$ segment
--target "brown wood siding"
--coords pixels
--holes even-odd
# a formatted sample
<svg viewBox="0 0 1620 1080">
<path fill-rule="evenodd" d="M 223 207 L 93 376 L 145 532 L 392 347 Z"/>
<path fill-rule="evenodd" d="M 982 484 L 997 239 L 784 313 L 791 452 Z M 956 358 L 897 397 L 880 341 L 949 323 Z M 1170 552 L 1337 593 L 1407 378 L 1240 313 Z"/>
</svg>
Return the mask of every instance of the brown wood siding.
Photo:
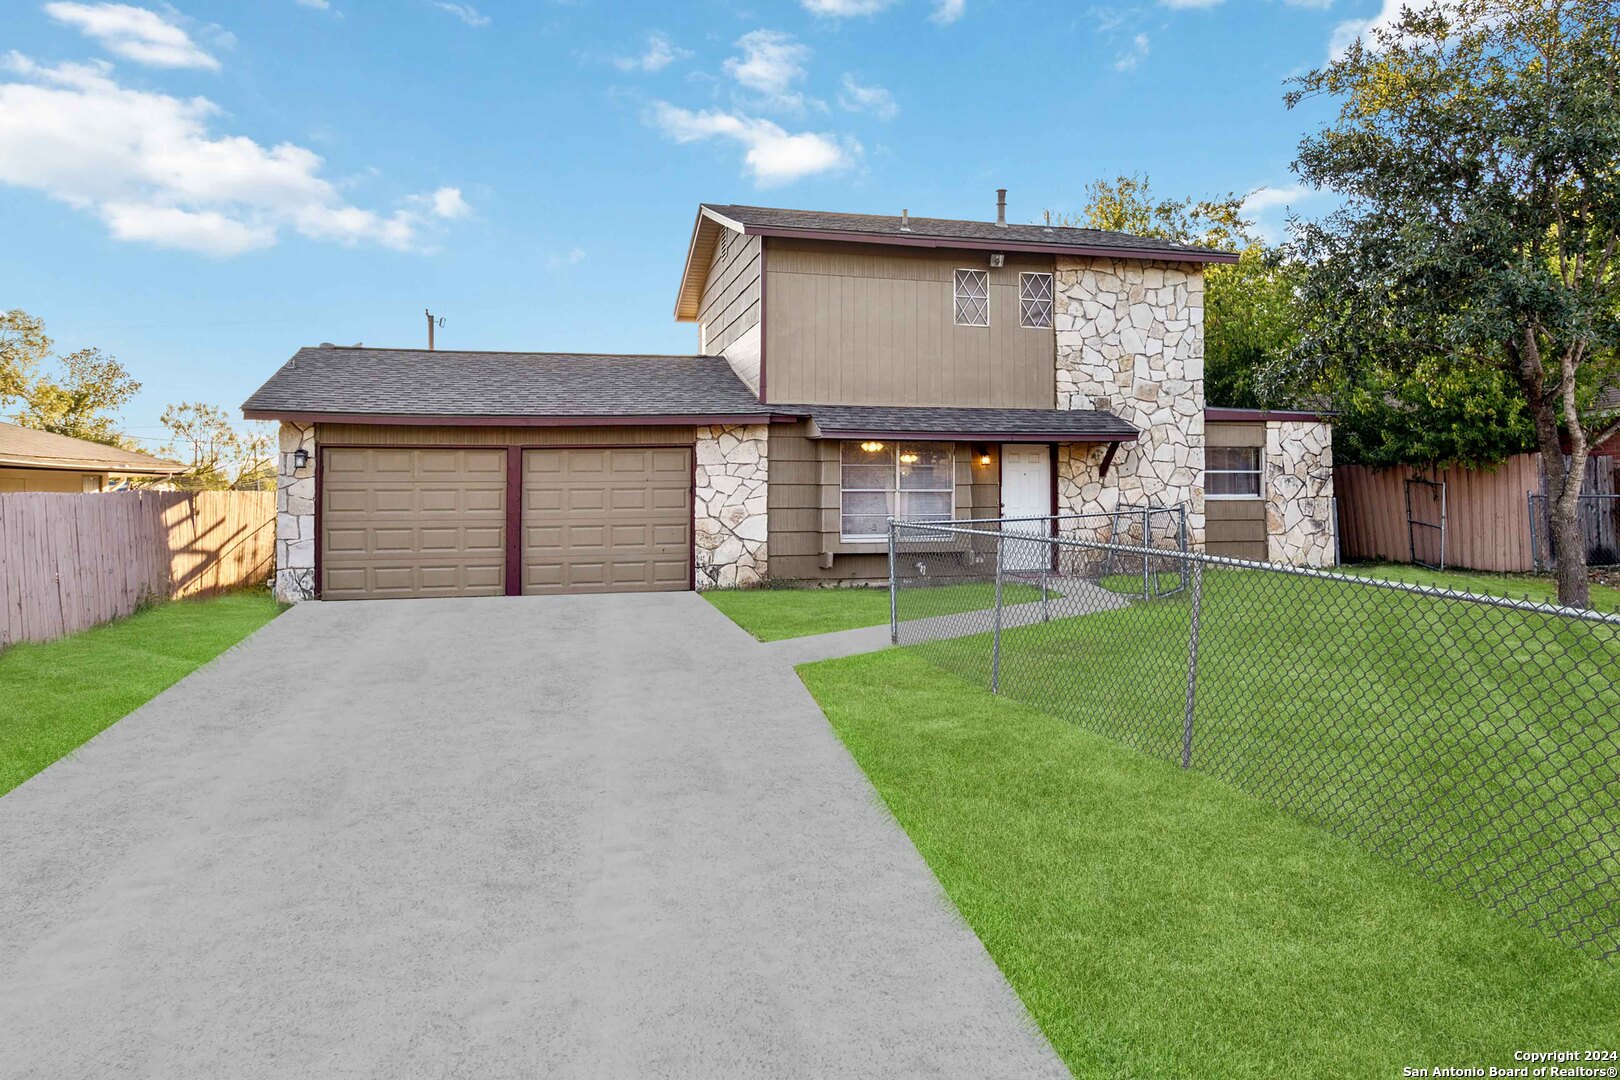
<svg viewBox="0 0 1620 1080">
<path fill-rule="evenodd" d="M 840 536 L 841 479 L 840 441 L 807 438 L 808 424 L 774 425 L 771 432 L 769 481 L 767 490 L 769 566 L 772 579 L 818 581 L 875 580 L 888 576 L 885 544 L 845 544 Z M 999 470 L 996 447 L 990 447 L 991 464 L 978 466 L 968 444 L 955 444 L 955 517 L 997 517 L 1000 503 Z M 823 569 L 820 562 L 823 552 L 834 553 L 832 569 Z"/>
<path fill-rule="evenodd" d="M 761 306 L 761 238 L 757 236 L 742 236 L 726 230 L 722 236 L 730 236 L 730 243 L 724 250 L 717 243 L 699 309 L 698 319 L 706 328 L 706 353 L 719 355 L 743 333 L 759 323 Z"/>
<path fill-rule="evenodd" d="M 440 446 L 610 446 L 636 445 L 686 445 L 694 442 L 694 430 L 688 426 L 620 426 L 555 428 L 330 424 L 318 424 L 317 445 L 379 446 L 402 445 L 425 447 Z"/>
<path fill-rule="evenodd" d="M 104 486 L 104 474 L 97 472 L 77 472 L 53 469 L 33 468 L 0 468 L 0 492 L 35 492 L 74 493 L 99 492 Z"/>
<path fill-rule="evenodd" d="M 987 252 L 912 251 L 873 245 L 773 239 L 766 275 L 770 309 L 764 332 L 772 402 L 1052 408 L 1055 404 L 1055 337 L 1052 329 L 1032 329 L 1019 326 L 1018 273 L 1053 271 L 1052 258 L 1008 253 L 1004 268 L 989 269 Z M 989 275 L 991 299 L 989 327 L 957 327 L 953 315 L 953 271 L 959 268 L 984 269 Z"/>
<path fill-rule="evenodd" d="M 1405 479 L 1416 476 L 1446 482 L 1447 511 L 1446 556 L 1447 565 L 1499 572 L 1527 572 L 1534 569 L 1526 495 L 1541 490 L 1540 454 L 1525 454 L 1512 457 L 1491 471 L 1453 467 L 1442 470 L 1378 469 L 1355 465 L 1338 466 L 1333 473 L 1338 505 L 1341 556 L 1344 560 L 1373 559 L 1407 562 L 1411 557 L 1405 502 Z"/>
<path fill-rule="evenodd" d="M 1225 557 L 1267 561 L 1268 544 L 1266 520 L 1266 503 L 1262 498 L 1250 499 L 1205 499 L 1206 549 L 1209 554 Z M 1227 443 L 1223 445 L 1251 445 L 1242 443 Z"/>
<path fill-rule="evenodd" d="M 1214 447 L 1257 447 L 1264 448 L 1266 444 L 1266 428 L 1264 423 L 1241 422 L 1237 423 L 1209 422 L 1206 426 L 1206 445 Z"/>
</svg>

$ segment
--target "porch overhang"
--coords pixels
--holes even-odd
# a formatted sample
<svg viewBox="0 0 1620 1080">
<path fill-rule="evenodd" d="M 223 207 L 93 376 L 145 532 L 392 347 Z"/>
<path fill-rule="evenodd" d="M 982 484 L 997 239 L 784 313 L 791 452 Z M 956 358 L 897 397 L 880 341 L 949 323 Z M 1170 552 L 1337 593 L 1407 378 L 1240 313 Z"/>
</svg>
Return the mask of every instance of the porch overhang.
<svg viewBox="0 0 1620 1080">
<path fill-rule="evenodd" d="M 929 439 L 946 441 L 1008 443 L 1113 443 L 1133 441 L 1140 435 L 1137 428 L 1113 414 L 1099 410 L 1084 410 L 807 405 L 775 407 L 802 411 L 808 416 L 811 439 Z"/>
</svg>

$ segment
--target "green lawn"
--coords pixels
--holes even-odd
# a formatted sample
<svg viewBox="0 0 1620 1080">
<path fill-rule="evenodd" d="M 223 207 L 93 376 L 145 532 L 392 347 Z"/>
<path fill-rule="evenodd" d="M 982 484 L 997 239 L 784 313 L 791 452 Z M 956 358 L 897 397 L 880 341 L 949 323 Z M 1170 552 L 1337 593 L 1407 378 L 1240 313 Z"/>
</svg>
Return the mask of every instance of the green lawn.
<svg viewBox="0 0 1620 1080">
<path fill-rule="evenodd" d="M 804 666 L 799 670 L 838 733 L 1072 1071 L 1082 1077 L 1399 1076 L 1406 1065 L 1511 1065 L 1514 1049 L 1620 1046 L 1620 964 L 1597 962 L 1210 778 L 1143 756 L 1016 701 L 1001 699 L 943 673 L 909 648 Z"/>
<path fill-rule="evenodd" d="M 264 591 L 245 591 L 208 599 L 171 602 L 54 642 L 17 644 L 0 654 L 0 795 L 12 789 L 274 618 L 282 609 Z"/>
<path fill-rule="evenodd" d="M 1542 895 L 1551 929 L 1601 923 L 1620 859 L 1620 814 L 1611 779 L 1620 705 L 1620 627 L 1571 627 L 1562 620 L 1372 588 L 1335 578 L 1317 579 L 1247 570 L 1208 570 L 1204 582 L 1193 748 L 1194 768 L 1482 899 L 1512 906 L 1528 894 Z M 1168 762 L 1180 760 L 1186 699 L 1190 604 L 1184 594 L 1006 631 L 998 674 L 1002 694 Z M 988 635 L 914 645 L 915 654 L 981 688 L 990 682 L 991 644 Z"/>
<path fill-rule="evenodd" d="M 1479 594 L 1510 597 L 1557 604 L 1557 585 L 1550 576 L 1523 574 L 1498 574 L 1467 570 L 1437 571 L 1415 565 L 1392 563 L 1347 564 L 1341 569 L 1344 573 Z M 1591 587 L 1591 605 L 1593 609 L 1608 612 L 1620 612 L 1620 590 L 1595 583 Z"/>
<path fill-rule="evenodd" d="M 889 592 L 886 587 L 714 590 L 702 594 L 709 602 L 760 641 L 772 641 L 884 624 L 890 621 Z M 913 613 L 912 617 L 949 614 L 994 607 L 994 586 L 988 582 L 928 588 L 928 611 Z M 1024 585 L 1010 584 L 1004 586 L 1003 602 L 1018 603 L 1041 599 L 1040 589 Z"/>
</svg>

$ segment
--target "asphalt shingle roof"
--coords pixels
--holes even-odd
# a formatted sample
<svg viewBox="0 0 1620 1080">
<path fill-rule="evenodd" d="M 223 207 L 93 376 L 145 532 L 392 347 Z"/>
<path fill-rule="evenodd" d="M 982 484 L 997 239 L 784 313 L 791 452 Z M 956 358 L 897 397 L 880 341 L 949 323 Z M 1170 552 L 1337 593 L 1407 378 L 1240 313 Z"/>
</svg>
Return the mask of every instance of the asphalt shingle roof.
<svg viewBox="0 0 1620 1080">
<path fill-rule="evenodd" d="M 1135 439 L 1139 433 L 1135 427 L 1111 413 L 1097 410 L 819 405 L 774 406 L 775 409 L 808 412 L 824 437 L 874 435 L 948 435 L 960 438 L 1025 438 L 1058 441 L 1106 441 Z"/>
<path fill-rule="evenodd" d="M 721 357 L 441 351 L 324 346 L 302 348 L 242 405 L 247 414 L 278 415 L 311 413 L 400 415 L 404 416 L 597 417 L 761 415 L 767 411 Z"/>
<path fill-rule="evenodd" d="M 1016 247 L 1089 248 L 1116 250 L 1126 255 L 1149 258 L 1154 253 L 1195 256 L 1212 261 L 1229 261 L 1237 256 L 1203 247 L 1174 244 L 1162 240 L 1106 230 L 1012 223 L 1003 226 L 990 222 L 919 217 L 909 217 L 909 230 L 902 232 L 900 216 L 859 214 L 705 203 L 706 208 L 744 226 L 817 232 L 870 234 L 878 243 L 885 239 L 920 239 L 1006 242 Z"/>
<path fill-rule="evenodd" d="M 0 465 L 74 469 L 130 474 L 168 475 L 184 471 L 184 465 L 142 453 L 7 423 L 0 423 Z"/>
</svg>

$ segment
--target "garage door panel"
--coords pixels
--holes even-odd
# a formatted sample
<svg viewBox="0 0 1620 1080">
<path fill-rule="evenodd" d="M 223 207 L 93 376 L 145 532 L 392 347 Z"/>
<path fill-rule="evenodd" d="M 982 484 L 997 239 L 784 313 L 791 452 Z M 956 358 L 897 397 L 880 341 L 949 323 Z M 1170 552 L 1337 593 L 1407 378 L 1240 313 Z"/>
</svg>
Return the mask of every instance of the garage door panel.
<svg viewBox="0 0 1620 1080">
<path fill-rule="evenodd" d="M 688 588 L 691 535 L 691 451 L 686 448 L 533 450 L 524 452 L 524 524 L 522 554 L 523 592 L 678 590 Z"/>
<path fill-rule="evenodd" d="M 334 448 L 323 451 L 322 506 L 322 596 L 331 599 L 502 594 L 505 586 L 505 449 Z"/>
</svg>

